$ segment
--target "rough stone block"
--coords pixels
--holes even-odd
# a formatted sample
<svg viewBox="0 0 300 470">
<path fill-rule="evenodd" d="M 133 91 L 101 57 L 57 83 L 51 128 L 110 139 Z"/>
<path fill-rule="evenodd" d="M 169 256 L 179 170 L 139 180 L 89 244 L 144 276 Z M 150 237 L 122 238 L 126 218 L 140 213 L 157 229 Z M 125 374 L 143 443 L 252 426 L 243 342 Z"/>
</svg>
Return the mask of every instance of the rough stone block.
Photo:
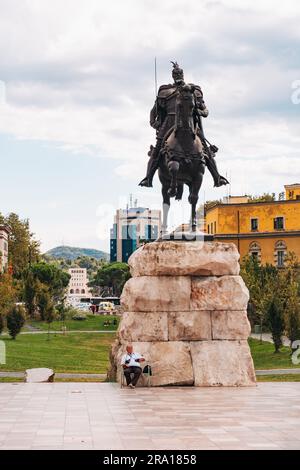
<svg viewBox="0 0 300 470">
<path fill-rule="evenodd" d="M 25 371 L 25 382 L 30 383 L 37 383 L 52 382 L 54 381 L 54 377 L 55 375 L 53 370 L 52 369 L 44 368 L 35 368 L 33 369 L 29 369 Z"/>
<path fill-rule="evenodd" d="M 224 276 L 220 277 L 198 278 L 192 278 L 191 299 L 191 310 L 246 310 L 249 299 L 249 292 L 243 280 L 240 276 Z"/>
<path fill-rule="evenodd" d="M 211 318 L 211 311 L 189 311 L 187 312 L 173 312 L 169 313 L 169 319 L 168 323 L 169 333 L 169 341 L 178 341 L 182 340 L 186 341 L 203 340 L 208 340 L 212 339 Z"/>
<path fill-rule="evenodd" d="M 215 311 L 211 312 L 212 332 L 212 339 L 217 340 L 246 340 L 250 336 L 251 330 L 250 322 L 249 322 L 246 311 Z"/>
<path fill-rule="evenodd" d="M 247 341 L 225 341 L 213 341 L 191 342 L 190 344 L 195 381 L 195 386 L 248 386 L 255 385 L 256 381 L 255 373 L 252 359 Z"/>
<path fill-rule="evenodd" d="M 132 278 L 125 284 L 122 294 L 121 301 L 125 311 L 138 312 L 145 312 L 182 311 L 190 309 L 191 281 L 190 277 L 180 276 L 173 277 L 169 276 L 145 276 Z"/>
<path fill-rule="evenodd" d="M 129 262 L 132 276 L 153 276 L 170 275 L 175 276 L 190 275 L 195 276 L 199 275 L 203 276 L 238 275 L 240 270 L 239 263 L 239 254 L 236 246 L 232 243 L 207 242 L 197 241 L 190 242 L 174 241 L 166 241 L 164 242 L 155 242 L 144 245 L 131 255 Z"/>
<path fill-rule="evenodd" d="M 124 312 L 118 331 L 118 335 L 121 341 L 133 342 L 142 341 L 142 342 L 149 341 L 168 341 L 168 312 Z"/>
</svg>

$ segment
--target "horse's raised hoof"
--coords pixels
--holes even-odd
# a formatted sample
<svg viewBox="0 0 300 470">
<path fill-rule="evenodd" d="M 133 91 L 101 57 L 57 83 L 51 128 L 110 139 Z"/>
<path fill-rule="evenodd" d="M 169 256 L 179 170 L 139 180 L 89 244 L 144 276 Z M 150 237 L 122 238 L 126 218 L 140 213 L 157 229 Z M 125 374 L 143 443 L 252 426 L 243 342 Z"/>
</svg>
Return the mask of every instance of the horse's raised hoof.
<svg viewBox="0 0 300 470">
<path fill-rule="evenodd" d="M 175 197 L 177 193 L 177 187 L 170 187 L 168 190 L 168 195 L 171 197 Z"/>
<path fill-rule="evenodd" d="M 215 181 L 214 187 L 220 187 L 224 185 L 230 184 L 228 180 L 225 177 L 221 176 L 220 176 L 217 181 Z"/>
<path fill-rule="evenodd" d="M 143 179 L 139 184 L 139 186 L 146 187 L 153 187 L 152 183 L 147 177 Z"/>
</svg>

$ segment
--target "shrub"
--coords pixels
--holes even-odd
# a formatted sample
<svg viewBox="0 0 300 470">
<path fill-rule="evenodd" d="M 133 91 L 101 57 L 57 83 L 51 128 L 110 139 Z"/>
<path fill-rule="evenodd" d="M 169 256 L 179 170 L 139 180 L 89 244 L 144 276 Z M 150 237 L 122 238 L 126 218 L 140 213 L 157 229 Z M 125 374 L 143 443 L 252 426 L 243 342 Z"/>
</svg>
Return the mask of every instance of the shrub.
<svg viewBox="0 0 300 470">
<path fill-rule="evenodd" d="M 75 320 L 82 321 L 87 319 L 87 316 L 83 313 L 79 313 L 81 312 L 77 313 L 72 317 L 74 321 Z"/>
<path fill-rule="evenodd" d="M 282 345 L 282 336 L 284 332 L 284 328 L 285 328 L 283 312 L 280 304 L 274 298 L 270 304 L 267 311 L 267 318 L 272 337 L 274 344 L 276 354 Z"/>
<path fill-rule="evenodd" d="M 78 311 L 76 308 L 72 307 L 66 307 L 65 310 L 64 320 L 72 320 L 74 316 L 78 315 L 76 314 L 80 314 L 83 312 Z"/>
<path fill-rule="evenodd" d="M 16 337 L 20 332 L 25 322 L 26 317 L 25 308 L 19 305 L 14 305 L 8 313 L 7 316 L 7 328 L 12 339 L 15 340 Z"/>
</svg>

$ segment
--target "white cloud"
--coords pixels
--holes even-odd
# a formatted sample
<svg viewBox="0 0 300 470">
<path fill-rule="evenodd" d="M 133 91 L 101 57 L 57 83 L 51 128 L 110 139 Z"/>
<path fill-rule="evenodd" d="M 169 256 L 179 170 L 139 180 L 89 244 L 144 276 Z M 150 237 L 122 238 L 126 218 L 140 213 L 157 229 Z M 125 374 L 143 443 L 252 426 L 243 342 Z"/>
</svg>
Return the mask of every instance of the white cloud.
<svg viewBox="0 0 300 470">
<path fill-rule="evenodd" d="M 187 80 L 201 84 L 211 114 L 203 123 L 208 137 L 221 148 L 216 160 L 223 172 L 231 173 L 233 192 L 260 192 L 267 187 L 278 191 L 284 184 L 298 178 L 295 172 L 299 146 L 299 127 L 295 105 L 291 103 L 292 83 L 300 77 L 300 69 L 298 57 L 300 36 L 299 31 L 300 3 L 292 0 L 276 1 L 263 0 L 259 2 L 231 0 L 216 1 L 172 0 L 115 0 L 111 2 L 95 0 L 44 0 L 10 1 L 0 0 L 0 52 L 1 56 L 0 77 L 6 84 L 6 102 L 2 102 L 0 109 L 0 132 L 11 134 L 18 139 L 37 140 L 54 143 L 70 152 L 115 159 L 115 173 L 130 183 L 141 177 L 147 164 L 147 151 L 155 136 L 149 125 L 149 112 L 154 100 L 153 59 L 157 55 L 159 83 L 170 82 L 170 60 L 177 59 L 184 67 Z M 209 177 L 205 186 L 210 196 L 211 181 Z"/>
</svg>

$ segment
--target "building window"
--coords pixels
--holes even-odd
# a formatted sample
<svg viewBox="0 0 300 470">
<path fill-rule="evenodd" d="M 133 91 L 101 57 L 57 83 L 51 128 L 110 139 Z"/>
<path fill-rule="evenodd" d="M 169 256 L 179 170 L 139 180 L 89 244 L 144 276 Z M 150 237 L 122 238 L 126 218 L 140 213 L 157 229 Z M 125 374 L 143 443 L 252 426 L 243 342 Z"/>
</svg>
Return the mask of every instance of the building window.
<svg viewBox="0 0 300 470">
<path fill-rule="evenodd" d="M 216 233 L 217 232 L 216 227 L 216 222 L 214 222 L 214 233 Z"/>
<path fill-rule="evenodd" d="M 285 252 L 280 250 L 278 250 L 277 253 L 277 265 L 278 267 L 282 267 L 284 266 L 284 262 Z"/>
<path fill-rule="evenodd" d="M 283 230 L 284 228 L 284 217 L 277 217 L 275 218 L 274 219 L 274 229 L 277 230 Z"/>
<path fill-rule="evenodd" d="M 210 234 L 210 225 L 208 223 L 208 234 Z"/>
<path fill-rule="evenodd" d="M 250 256 L 254 259 L 260 263 L 261 261 L 261 249 L 260 245 L 256 242 L 252 242 L 249 246 L 249 256 Z"/>
<path fill-rule="evenodd" d="M 85 289 L 82 289 L 81 292 L 81 294 L 85 294 Z"/>
<path fill-rule="evenodd" d="M 285 263 L 285 259 L 287 251 L 287 246 L 285 242 L 286 241 L 280 240 L 275 243 L 274 257 L 275 265 L 278 267 L 284 267 Z"/>
<path fill-rule="evenodd" d="M 251 231 L 258 231 L 258 219 L 256 218 L 251 218 Z"/>
<path fill-rule="evenodd" d="M 74 290 L 72 288 L 70 291 L 70 294 L 74 294 Z"/>
</svg>

